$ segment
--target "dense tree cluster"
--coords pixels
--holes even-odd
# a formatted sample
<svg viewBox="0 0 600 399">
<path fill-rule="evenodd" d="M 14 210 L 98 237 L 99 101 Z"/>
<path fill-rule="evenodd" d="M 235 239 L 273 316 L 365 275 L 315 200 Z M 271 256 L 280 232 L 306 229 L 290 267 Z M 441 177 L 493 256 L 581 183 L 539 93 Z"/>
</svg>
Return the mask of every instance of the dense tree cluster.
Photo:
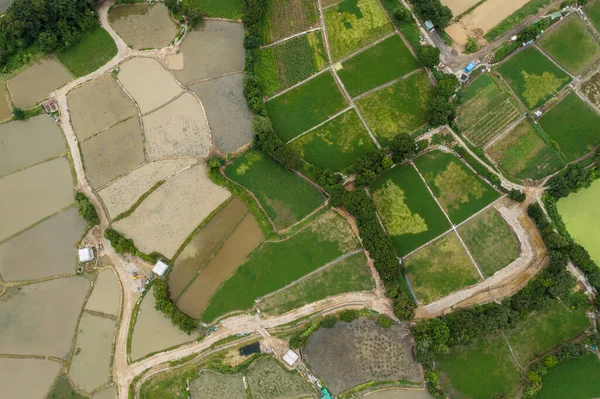
<svg viewBox="0 0 600 399">
<path fill-rule="evenodd" d="M 98 224 L 100 220 L 96 210 L 93 205 L 89 199 L 85 194 L 81 192 L 76 192 L 75 198 L 79 212 L 79 213 L 86 221 L 92 225 Z"/>
<path fill-rule="evenodd" d="M 254 134 L 254 147 L 261 149 L 287 169 L 293 170 L 298 168 L 301 163 L 301 159 L 298 154 L 283 142 L 275 133 L 270 119 L 266 117 L 257 115 L 254 118 L 252 122 L 252 126 Z"/>
<path fill-rule="evenodd" d="M 424 67 L 432 68 L 438 65 L 440 61 L 440 52 L 439 48 L 429 45 L 423 45 L 419 50 L 417 55 L 419 60 Z"/>
<path fill-rule="evenodd" d="M 171 319 L 173 325 L 178 326 L 184 333 L 191 334 L 198 326 L 198 322 L 181 311 L 178 308 L 171 300 L 169 297 L 167 283 L 161 279 L 155 279 L 153 283 L 153 292 L 155 299 L 155 309 L 164 313 L 167 317 Z"/>
<path fill-rule="evenodd" d="M 452 12 L 449 7 L 443 5 L 440 0 L 411 0 L 415 11 L 422 21 L 429 20 L 436 26 L 442 29 L 448 26 L 453 17 Z"/>
<path fill-rule="evenodd" d="M 128 253 L 132 255 L 140 258 L 147 262 L 152 263 L 156 263 L 160 258 L 165 259 L 165 257 L 158 253 L 154 252 L 148 255 L 143 253 L 137 249 L 135 245 L 133 240 L 125 237 L 115 230 L 110 228 L 105 230 L 104 237 L 110 241 L 112 246 L 117 253 Z"/>
</svg>

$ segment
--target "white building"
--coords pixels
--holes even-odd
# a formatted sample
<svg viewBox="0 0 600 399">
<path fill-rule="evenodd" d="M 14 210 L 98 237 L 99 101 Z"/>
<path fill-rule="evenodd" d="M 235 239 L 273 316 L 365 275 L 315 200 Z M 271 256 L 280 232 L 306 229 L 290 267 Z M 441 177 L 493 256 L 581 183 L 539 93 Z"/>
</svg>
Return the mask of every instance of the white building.
<svg viewBox="0 0 600 399">
<path fill-rule="evenodd" d="M 287 352 L 283 357 L 284 362 L 290 366 L 291 368 L 295 362 L 299 359 L 299 355 L 291 349 L 287 351 Z"/>
<path fill-rule="evenodd" d="M 155 266 L 152 270 L 153 273 L 161 277 L 165 274 L 169 266 L 165 263 L 161 261 L 158 261 Z"/>
<path fill-rule="evenodd" d="M 94 259 L 93 247 L 83 247 L 85 248 L 80 248 L 78 251 L 78 256 L 79 262 L 83 263 L 88 262 Z"/>
</svg>

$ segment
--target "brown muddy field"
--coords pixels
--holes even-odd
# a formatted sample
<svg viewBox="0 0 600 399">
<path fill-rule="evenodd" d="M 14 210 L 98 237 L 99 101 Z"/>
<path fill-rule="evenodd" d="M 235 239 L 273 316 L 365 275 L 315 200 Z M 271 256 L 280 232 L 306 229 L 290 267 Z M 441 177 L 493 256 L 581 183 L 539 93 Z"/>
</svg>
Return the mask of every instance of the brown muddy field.
<svg viewBox="0 0 600 399">
<path fill-rule="evenodd" d="M 210 151 L 210 131 L 203 107 L 197 98 L 192 93 L 186 92 L 174 101 L 151 113 L 146 115 L 142 118 L 144 127 L 146 150 L 149 159 L 184 156 L 206 157 Z"/>
<path fill-rule="evenodd" d="M 121 289 L 116 276 L 112 269 L 108 268 L 100 271 L 97 278 L 94 283 L 92 293 L 86 304 L 85 309 L 111 315 L 117 316 L 120 310 L 120 303 Z"/>
<path fill-rule="evenodd" d="M 0 331 L 0 353 L 5 354 L 32 355 L 53 356 L 66 359 L 70 352 L 72 339 L 75 333 L 77 322 L 90 284 L 86 279 L 79 277 L 67 277 L 10 289 L 0 299 Z"/>
<path fill-rule="evenodd" d="M 53 57 L 48 57 L 38 61 L 28 68 L 14 77 L 8 80 L 7 84 L 15 106 L 24 109 L 33 107 L 41 100 L 47 97 L 53 91 L 74 79 L 64 66 Z"/>
<path fill-rule="evenodd" d="M 101 391 L 93 395 L 92 399 L 117 399 L 115 389 L 111 387 Z"/>
<path fill-rule="evenodd" d="M 17 171 L 29 166 L 60 155 L 65 151 L 67 147 L 61 131 L 57 125 L 48 117 L 44 115 L 40 115 L 23 121 L 13 121 L 0 125 L 0 176 Z"/>
<path fill-rule="evenodd" d="M 74 202 L 73 189 L 73 182 L 70 168 L 68 162 L 65 158 L 59 158 L 54 160 L 40 164 L 0 179 L 0 198 L 2 198 L 2 205 L 0 209 L 0 241 L 5 239 L 46 217 L 67 207 Z"/>
<path fill-rule="evenodd" d="M 114 79 L 111 74 L 106 74 L 99 79 L 79 87 L 69 92 L 67 98 L 70 113 L 71 123 L 79 141 L 83 141 L 97 133 L 109 128 L 119 122 L 137 115 L 137 110 L 133 102 Z"/>
<path fill-rule="evenodd" d="M 117 177 L 131 170 L 145 161 L 142 133 L 142 131 L 137 118 L 131 118 L 81 143 L 81 150 L 87 179 L 94 188 L 99 188 L 110 182 Z"/>
<path fill-rule="evenodd" d="M 305 360 L 312 368 L 313 372 L 325 381 L 334 396 L 360 384 L 370 381 L 389 381 L 402 379 L 415 382 L 422 382 L 421 374 L 417 363 L 412 354 L 412 347 L 408 331 L 404 326 L 397 325 L 387 329 L 378 326 L 374 319 L 360 318 L 350 323 L 339 321 L 333 329 L 321 329 L 311 335 L 304 352 Z"/>
<path fill-rule="evenodd" d="M 3 398 L 44 398 L 62 367 L 59 362 L 43 359 L 26 359 L 0 358 L 0 384 Z"/>
<path fill-rule="evenodd" d="M 77 208 L 73 207 L 49 218 L 0 245 L 0 274 L 4 281 L 10 282 L 14 281 L 35 280 L 58 275 L 71 274 L 75 273 L 76 263 L 75 244 L 80 240 L 87 227 L 85 220 L 80 217 Z"/>
<path fill-rule="evenodd" d="M 367 399 L 434 399 L 427 391 L 423 390 L 411 390 L 389 389 L 385 389 L 387 390 L 382 390 L 364 394 L 363 397 Z"/>
<path fill-rule="evenodd" d="M 168 46 L 177 34 L 177 27 L 171 19 L 169 15 L 169 11 L 163 3 L 156 3 L 155 5 L 145 4 L 120 5 L 112 8 L 109 14 L 109 20 L 112 26 L 119 36 L 129 45 L 136 49 L 159 49 Z"/>
<path fill-rule="evenodd" d="M 203 103 L 216 147 L 223 153 L 234 152 L 252 141 L 253 135 L 251 127 L 252 115 L 247 106 L 243 94 L 243 74 L 233 74 L 192 85 L 190 89 L 195 92 Z"/>
<path fill-rule="evenodd" d="M 244 261 L 249 254 L 263 241 L 263 234 L 251 213 L 247 213 L 234 231 L 223 243 L 219 250 L 204 268 L 200 270 L 196 279 L 183 294 L 177 303 L 178 307 L 191 317 L 198 318 L 222 283 L 230 277 Z"/>
<path fill-rule="evenodd" d="M 12 113 L 11 108 L 9 103 L 8 92 L 5 85 L 4 81 L 0 81 L 0 122 L 12 118 Z"/>
<path fill-rule="evenodd" d="M 241 72 L 244 67 L 245 50 L 243 46 L 244 36 L 244 29 L 242 23 L 221 21 L 206 21 L 198 25 L 193 31 L 189 32 L 181 45 L 180 50 L 184 57 L 183 69 L 174 73 L 181 83 L 185 85 L 204 79 L 234 72 Z"/>
<path fill-rule="evenodd" d="M 242 219 L 248 212 L 246 205 L 235 196 L 213 216 L 190 241 L 178 257 L 175 263 L 174 268 L 169 275 L 168 285 L 171 299 L 176 300 L 184 289 L 191 281 L 202 266 L 204 266 L 223 241 L 230 235 Z"/>
</svg>

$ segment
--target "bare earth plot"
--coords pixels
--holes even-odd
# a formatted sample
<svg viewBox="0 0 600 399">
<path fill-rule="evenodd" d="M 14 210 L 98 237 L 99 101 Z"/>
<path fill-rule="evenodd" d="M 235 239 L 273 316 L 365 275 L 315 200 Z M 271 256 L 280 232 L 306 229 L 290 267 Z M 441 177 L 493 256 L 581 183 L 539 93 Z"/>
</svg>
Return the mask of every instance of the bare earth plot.
<svg viewBox="0 0 600 399">
<path fill-rule="evenodd" d="M 154 5 L 146 4 L 138 4 L 122 5 L 115 7 L 110 11 L 109 18 L 111 24 L 119 36 L 129 45 L 136 49 L 162 48 L 170 44 L 177 34 L 177 28 L 175 24 L 171 19 L 169 15 L 169 11 L 163 3 L 158 3 Z"/>
<path fill-rule="evenodd" d="M 44 398 L 51 385 L 62 367 L 59 362 L 43 359 L 30 359 L 0 358 L 0 384 L 3 396 L 7 398 Z"/>
<path fill-rule="evenodd" d="M 478 37 L 482 36 L 509 16 L 529 2 L 531 0 L 487 0 L 473 11 L 465 16 L 460 20 L 460 24 L 464 26 L 472 35 Z"/>
<path fill-rule="evenodd" d="M 94 283 L 92 293 L 86 304 L 85 309 L 106 314 L 117 316 L 120 310 L 120 302 L 121 290 L 119 282 L 115 273 L 110 269 L 102 269 L 99 273 L 97 278 Z"/>
<path fill-rule="evenodd" d="M 470 8 L 477 4 L 481 0 L 443 0 L 442 4 L 449 7 L 455 17 L 456 17 L 468 10 Z"/>
<path fill-rule="evenodd" d="M 33 107 L 41 100 L 47 97 L 54 90 L 64 85 L 72 80 L 72 77 L 64 66 L 52 57 L 48 57 L 40 60 L 16 76 L 8 80 L 7 84 L 15 106 L 24 109 Z"/>
<path fill-rule="evenodd" d="M 7 89 L 4 82 L 0 82 L 0 121 L 6 120 L 12 117 L 11 108 L 9 102 Z"/>
</svg>

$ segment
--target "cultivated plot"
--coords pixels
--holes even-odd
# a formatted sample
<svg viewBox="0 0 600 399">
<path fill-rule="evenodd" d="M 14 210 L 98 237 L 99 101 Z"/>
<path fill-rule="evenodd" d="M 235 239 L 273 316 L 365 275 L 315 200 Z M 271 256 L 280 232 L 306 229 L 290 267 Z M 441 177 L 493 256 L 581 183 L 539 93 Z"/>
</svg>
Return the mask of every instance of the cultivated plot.
<svg viewBox="0 0 600 399">
<path fill-rule="evenodd" d="M 120 310 L 120 301 L 121 291 L 120 284 L 115 273 L 110 269 L 104 269 L 99 272 L 94 284 L 93 290 L 91 295 L 86 303 L 85 309 L 92 311 L 110 315 L 117 316 Z"/>
<path fill-rule="evenodd" d="M 0 383 L 2 387 L 3 396 L 10 398 L 43 398 L 46 394 L 62 367 L 59 362 L 43 359 L 28 359 L 6 358 L 0 358 Z"/>
<path fill-rule="evenodd" d="M 153 5 L 149 4 L 139 4 L 121 5 L 111 8 L 109 15 L 109 20 L 116 33 L 129 45 L 136 49 L 162 48 L 170 44 L 177 34 L 177 27 L 170 17 L 168 8 L 162 3 L 157 3 Z"/>
<path fill-rule="evenodd" d="M 83 32 L 77 42 L 66 50 L 57 54 L 58 58 L 61 62 L 74 76 L 79 77 L 87 75 L 95 71 L 112 59 L 117 53 L 117 46 L 109 33 L 99 24 Z"/>
<path fill-rule="evenodd" d="M 510 19 L 511 15 L 527 4 L 531 0 L 513 0 L 509 2 L 501 0 L 488 0 L 460 19 L 460 23 L 466 30 L 470 32 L 472 36 L 482 36 L 504 21 Z"/>
<path fill-rule="evenodd" d="M 270 42 L 278 40 L 309 29 L 319 25 L 319 14 L 317 0 L 290 0 L 286 1 L 271 1 L 268 13 L 268 29 L 266 35 L 266 42 Z"/>
<path fill-rule="evenodd" d="M 458 16 L 468 10 L 479 2 L 478 0 L 444 0 L 442 4 L 450 8 L 454 16 Z"/>
<path fill-rule="evenodd" d="M 580 88 L 582 92 L 596 107 L 596 108 L 600 109 L 600 72 L 597 72 L 581 84 Z M 600 2 L 597 3 L 600 4 Z"/>
<path fill-rule="evenodd" d="M 41 100 L 47 97 L 54 90 L 64 85 L 72 80 L 72 77 L 65 67 L 52 57 L 48 57 L 38 61 L 14 77 L 7 81 L 7 85 L 11 95 L 13 103 L 17 107 L 25 109 L 33 107 Z"/>
<path fill-rule="evenodd" d="M 533 397 L 536 399 L 559 399 L 568 397 L 575 398 L 591 398 L 600 396 L 600 381 L 597 377 L 600 373 L 600 361 L 594 353 L 590 353 L 581 358 L 573 358 L 560 363 L 548 370 L 542 381 L 542 389 Z"/>
<path fill-rule="evenodd" d="M 8 93 L 4 82 L 0 80 L 0 121 L 6 120 L 12 117 L 11 107 L 9 103 Z"/>
<path fill-rule="evenodd" d="M 418 390 L 413 388 L 405 390 L 406 389 L 401 389 L 393 390 L 395 389 L 384 388 L 386 389 L 377 390 L 369 394 L 368 398 L 371 399 L 432 399 L 433 397 L 425 390 Z"/>
<path fill-rule="evenodd" d="M 258 399 L 266 399 L 286 397 L 297 398 L 312 398 L 316 399 L 320 396 L 316 391 L 316 389 L 295 371 L 287 371 L 282 365 L 272 358 L 267 358 L 253 363 L 249 368 L 247 372 L 248 385 L 253 398 Z"/>
<path fill-rule="evenodd" d="M 117 399 L 117 396 L 114 388 L 112 386 L 94 394 L 92 398 L 95 399 Z"/>
<path fill-rule="evenodd" d="M 210 370 L 203 370 L 196 379 L 190 383 L 190 393 L 193 398 L 204 399 L 219 398 L 242 399 L 246 399 L 247 395 L 242 376 L 236 374 L 236 375 L 221 374 Z"/>
<path fill-rule="evenodd" d="M 195 3 L 198 4 L 204 15 L 209 17 L 233 19 L 240 20 L 243 14 L 244 0 L 195 0 Z"/>
<path fill-rule="evenodd" d="M 600 2 L 596 1 L 595 1 L 588 3 L 584 10 L 593 26 L 595 27 L 597 31 L 600 31 Z"/>
</svg>

